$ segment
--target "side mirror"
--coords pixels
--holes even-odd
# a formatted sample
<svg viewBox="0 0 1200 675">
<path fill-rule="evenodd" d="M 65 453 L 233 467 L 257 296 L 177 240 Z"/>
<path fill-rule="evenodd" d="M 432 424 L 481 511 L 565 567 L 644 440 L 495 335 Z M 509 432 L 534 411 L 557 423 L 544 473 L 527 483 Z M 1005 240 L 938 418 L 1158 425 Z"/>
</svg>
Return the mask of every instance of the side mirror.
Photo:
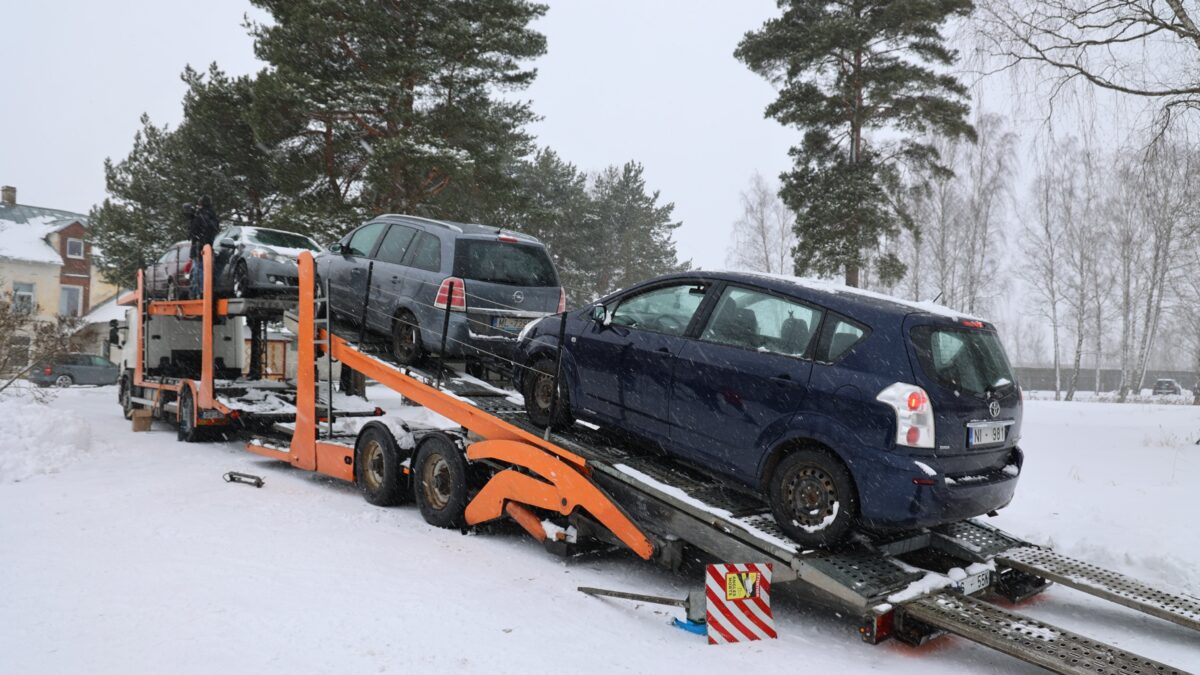
<svg viewBox="0 0 1200 675">
<path fill-rule="evenodd" d="M 590 309 L 589 318 L 593 321 L 603 326 L 609 325 L 610 321 L 608 310 L 603 304 L 597 304 Z"/>
<path fill-rule="evenodd" d="M 219 243 L 219 247 L 225 249 L 232 250 L 237 248 L 237 244 L 230 240 L 223 240 Z"/>
</svg>

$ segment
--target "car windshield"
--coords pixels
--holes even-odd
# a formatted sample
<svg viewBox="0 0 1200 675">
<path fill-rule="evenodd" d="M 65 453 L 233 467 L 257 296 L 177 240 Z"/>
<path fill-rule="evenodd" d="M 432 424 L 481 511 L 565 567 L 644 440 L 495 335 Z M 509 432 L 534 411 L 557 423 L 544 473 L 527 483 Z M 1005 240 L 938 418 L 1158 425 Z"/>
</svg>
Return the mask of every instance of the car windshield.
<svg viewBox="0 0 1200 675">
<path fill-rule="evenodd" d="M 555 270 L 544 248 L 536 245 L 517 244 L 499 241 L 472 239 L 460 239 L 456 244 L 454 275 L 464 279 L 527 287 L 543 287 L 558 286 Z"/>
<path fill-rule="evenodd" d="M 320 251 L 320 246 L 310 238 L 294 233 L 270 230 L 248 228 L 244 230 L 247 241 L 261 245 L 292 249 L 301 249 L 313 251 Z"/>
<path fill-rule="evenodd" d="M 926 325 L 913 328 L 911 334 L 918 360 L 928 376 L 944 386 L 959 389 L 982 396 L 1015 385 L 1015 380 L 1003 348 L 996 333 L 988 330 L 975 330 Z"/>
</svg>

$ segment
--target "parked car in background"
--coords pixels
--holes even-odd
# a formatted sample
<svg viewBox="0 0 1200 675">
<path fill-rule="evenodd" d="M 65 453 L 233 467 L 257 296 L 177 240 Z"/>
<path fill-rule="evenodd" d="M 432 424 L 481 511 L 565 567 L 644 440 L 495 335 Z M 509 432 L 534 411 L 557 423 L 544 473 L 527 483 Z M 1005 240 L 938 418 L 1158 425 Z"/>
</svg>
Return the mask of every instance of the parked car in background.
<svg viewBox="0 0 1200 675">
<path fill-rule="evenodd" d="M 1019 448 L 1022 398 L 994 326 L 935 305 L 912 303 L 832 284 L 750 274 L 694 272 L 664 276 L 609 296 L 589 307 L 567 313 L 559 407 L 552 410 L 559 321 L 553 318 L 529 326 L 516 350 L 515 382 L 534 423 L 565 425 L 577 418 L 630 435 L 649 448 L 733 481 L 766 498 L 781 529 L 804 546 L 831 545 L 843 539 L 854 522 L 875 530 L 903 530 L 959 521 L 999 509 L 1011 501 L 1024 458 Z"/>
<path fill-rule="evenodd" d="M 103 356 L 80 353 L 70 353 L 61 356 L 48 363 L 40 364 L 30 371 L 27 379 L 41 387 L 52 386 L 65 387 L 75 385 L 106 385 L 116 383 L 121 369 Z"/>
<path fill-rule="evenodd" d="M 298 286 L 298 255 L 304 251 L 319 253 L 322 247 L 313 239 L 297 233 L 266 228 L 236 226 L 224 229 L 214 241 L 215 290 L 218 294 L 241 298 L 271 293 L 285 293 L 294 295 Z"/>
<path fill-rule="evenodd" d="M 174 244 L 154 262 L 144 269 L 144 280 L 145 288 L 151 298 L 183 299 L 189 295 L 191 266 L 189 241 L 181 241 Z"/>
<path fill-rule="evenodd" d="M 1180 395 L 1182 392 L 1182 388 L 1176 380 L 1167 378 L 1162 378 L 1155 381 L 1152 391 L 1153 395 Z"/>
<path fill-rule="evenodd" d="M 390 337 L 394 359 L 403 364 L 413 364 L 427 354 L 441 352 L 443 323 L 450 308 L 445 355 L 469 360 L 491 356 L 508 357 L 526 323 L 565 308 L 565 295 L 547 251 L 537 238 L 485 225 L 455 223 L 400 215 L 383 215 L 355 229 L 316 258 L 318 280 L 329 283 L 330 308 L 336 318 L 364 325 L 370 332 Z"/>
</svg>

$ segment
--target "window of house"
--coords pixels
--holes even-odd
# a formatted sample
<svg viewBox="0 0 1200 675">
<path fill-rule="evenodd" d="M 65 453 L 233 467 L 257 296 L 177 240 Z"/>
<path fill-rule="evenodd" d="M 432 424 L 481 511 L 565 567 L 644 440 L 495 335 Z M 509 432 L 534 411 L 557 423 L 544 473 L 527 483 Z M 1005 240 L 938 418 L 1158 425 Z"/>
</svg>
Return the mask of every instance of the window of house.
<svg viewBox="0 0 1200 675">
<path fill-rule="evenodd" d="M 67 238 L 67 257 L 72 258 L 80 259 L 84 258 L 84 243 L 82 239 Z"/>
<path fill-rule="evenodd" d="M 64 316 L 81 316 L 82 312 L 82 300 L 83 296 L 81 287 L 63 285 L 60 291 L 60 301 L 58 313 Z"/>
<path fill-rule="evenodd" d="M 35 288 L 33 283 L 17 282 L 13 282 L 13 301 L 14 309 L 20 313 L 32 313 L 35 308 Z"/>
</svg>

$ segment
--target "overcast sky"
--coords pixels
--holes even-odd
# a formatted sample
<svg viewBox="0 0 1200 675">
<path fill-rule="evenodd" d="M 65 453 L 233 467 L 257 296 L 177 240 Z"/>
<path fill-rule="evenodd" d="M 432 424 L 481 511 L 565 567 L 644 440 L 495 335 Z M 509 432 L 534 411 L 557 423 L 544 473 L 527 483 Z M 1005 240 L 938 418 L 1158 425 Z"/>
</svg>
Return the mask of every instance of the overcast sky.
<svg viewBox="0 0 1200 675">
<path fill-rule="evenodd" d="M 762 110 L 774 96 L 773 88 L 731 57 L 740 36 L 777 12 L 773 0 L 704 1 L 555 1 L 538 27 L 548 37 L 549 53 L 536 64 L 540 75 L 526 94 L 544 120 L 532 127 L 540 142 L 589 172 L 634 158 L 645 165 L 648 185 L 676 204 L 676 218 L 684 222 L 677 235 L 680 255 L 708 268 L 723 266 L 730 225 L 739 213 L 738 195 L 755 169 L 772 178 L 787 165 L 787 149 L 799 135 L 763 118 Z M 17 186 L 20 203 L 85 212 L 104 197 L 102 160 L 126 156 L 143 111 L 157 124 L 180 122 L 183 87 L 178 75 L 188 63 L 200 69 L 215 60 L 231 75 L 259 70 L 242 17 L 253 10 L 245 0 L 208 0 L 202 3 L 141 0 L 113 0 L 103 3 L 76 1 L 7 4 L 2 15 L 6 28 L 0 51 L 0 184 Z"/>
</svg>

